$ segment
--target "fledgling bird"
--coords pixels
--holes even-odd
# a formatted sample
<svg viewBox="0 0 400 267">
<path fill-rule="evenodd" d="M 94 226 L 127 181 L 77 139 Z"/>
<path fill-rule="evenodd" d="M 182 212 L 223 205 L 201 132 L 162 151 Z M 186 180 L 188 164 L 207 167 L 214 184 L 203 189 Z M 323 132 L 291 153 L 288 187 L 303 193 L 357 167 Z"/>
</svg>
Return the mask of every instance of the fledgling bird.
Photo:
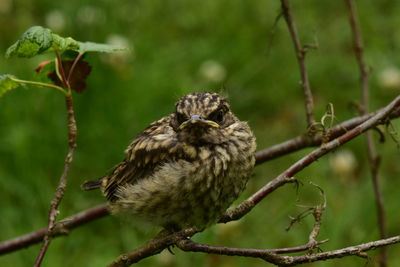
<svg viewBox="0 0 400 267">
<path fill-rule="evenodd" d="M 84 183 L 81 187 L 86 190 L 100 188 L 109 201 L 109 208 L 114 213 L 125 212 L 142 217 L 167 229 L 177 230 L 186 227 L 195 227 L 202 229 L 218 221 L 221 216 L 244 189 L 253 169 L 255 162 L 254 154 L 256 146 L 255 138 L 247 123 L 239 120 L 230 110 L 228 102 L 216 93 L 196 92 L 187 95 L 179 99 L 174 112 L 151 124 L 133 140 L 126 150 L 126 158 L 114 168 L 110 174 L 97 180 Z"/>
</svg>

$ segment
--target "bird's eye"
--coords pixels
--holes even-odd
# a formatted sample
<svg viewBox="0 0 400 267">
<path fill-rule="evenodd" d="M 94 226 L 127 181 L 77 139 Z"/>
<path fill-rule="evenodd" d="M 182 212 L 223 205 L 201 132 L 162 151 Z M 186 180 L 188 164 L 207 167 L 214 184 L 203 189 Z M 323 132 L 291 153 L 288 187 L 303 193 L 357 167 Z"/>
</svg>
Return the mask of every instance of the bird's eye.
<svg viewBox="0 0 400 267">
<path fill-rule="evenodd" d="M 177 112 L 176 114 L 176 118 L 179 125 L 186 121 L 187 120 L 186 116 L 182 114 Z"/>
<path fill-rule="evenodd" d="M 221 123 L 223 122 L 225 113 L 224 112 L 221 108 L 220 110 L 218 110 L 210 114 L 209 119 L 216 122 L 220 124 Z"/>
</svg>

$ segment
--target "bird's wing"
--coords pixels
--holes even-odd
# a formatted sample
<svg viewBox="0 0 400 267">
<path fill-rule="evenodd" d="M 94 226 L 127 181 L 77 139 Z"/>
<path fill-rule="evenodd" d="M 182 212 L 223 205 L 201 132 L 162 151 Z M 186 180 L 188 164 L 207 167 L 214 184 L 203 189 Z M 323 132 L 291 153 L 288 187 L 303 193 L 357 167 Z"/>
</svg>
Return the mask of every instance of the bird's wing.
<svg viewBox="0 0 400 267">
<path fill-rule="evenodd" d="M 133 140 L 126 150 L 126 159 L 115 167 L 111 174 L 103 179 L 103 190 L 108 199 L 112 201 L 118 198 L 116 195 L 118 187 L 127 184 L 133 184 L 139 180 L 148 177 L 163 163 L 167 161 L 173 161 L 181 159 L 185 159 L 190 160 L 195 152 L 195 148 L 186 145 L 184 146 L 178 141 L 175 130 L 169 124 L 171 117 L 167 116 L 158 121 L 154 122 Z"/>
</svg>

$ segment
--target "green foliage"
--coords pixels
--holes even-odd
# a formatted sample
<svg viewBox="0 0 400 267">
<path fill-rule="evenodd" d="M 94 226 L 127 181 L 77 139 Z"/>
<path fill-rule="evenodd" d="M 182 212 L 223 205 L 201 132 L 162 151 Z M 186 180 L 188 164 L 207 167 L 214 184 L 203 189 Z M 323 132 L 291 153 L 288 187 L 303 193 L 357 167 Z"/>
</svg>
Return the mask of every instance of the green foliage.
<svg viewBox="0 0 400 267">
<path fill-rule="evenodd" d="M 52 50 L 55 51 L 74 50 L 78 50 L 79 46 L 78 42 L 71 38 L 64 38 L 58 35 L 53 33 L 50 29 L 44 28 L 40 26 L 33 26 L 23 33 L 19 40 L 7 49 L 6 56 L 7 58 L 12 56 L 25 57 L 29 58 Z"/>
<path fill-rule="evenodd" d="M 20 83 L 19 83 L 12 79 L 14 76 L 7 74 L 2 74 L 4 75 L 0 75 L 0 97 L 1 97 L 7 92 L 20 86 Z"/>
<path fill-rule="evenodd" d="M 121 51 L 125 51 L 130 50 L 127 48 L 122 46 L 114 45 L 103 44 L 91 42 L 78 42 L 79 46 L 79 48 L 80 49 L 76 50 L 82 53 L 87 52 L 96 52 L 109 53 Z"/>
<path fill-rule="evenodd" d="M 2 83 L 0 89 L 0 96 L 7 91 L 17 87 L 19 83 L 24 84 L 29 84 L 53 88 L 62 91 L 66 94 L 70 94 L 71 89 L 81 94 L 87 86 L 86 81 L 92 69 L 90 65 L 85 61 L 81 60 L 84 53 L 89 52 L 97 52 L 110 53 L 118 51 L 127 50 L 127 48 L 121 46 L 102 44 L 90 42 L 78 42 L 70 37 L 64 38 L 54 33 L 49 29 L 39 26 L 33 26 L 23 33 L 19 40 L 7 49 L 6 57 L 14 56 L 23 57 L 33 57 L 49 51 L 56 52 L 56 60 L 46 60 L 40 63 L 35 72 L 42 73 L 41 77 L 46 76 L 53 84 L 39 82 L 10 79 L 11 75 L 2 77 Z M 64 52 L 61 57 L 60 52 Z"/>
<path fill-rule="evenodd" d="M 104 44 L 89 42 L 79 42 L 70 37 L 65 38 L 53 33 L 50 29 L 39 26 L 33 26 L 23 33 L 19 40 L 7 49 L 6 54 L 6 58 L 13 56 L 23 57 L 27 57 L 27 58 L 51 51 L 66 51 L 70 50 L 77 51 L 81 53 L 90 52 L 96 52 L 111 53 L 113 52 L 127 50 L 127 48 L 121 46 Z"/>
</svg>

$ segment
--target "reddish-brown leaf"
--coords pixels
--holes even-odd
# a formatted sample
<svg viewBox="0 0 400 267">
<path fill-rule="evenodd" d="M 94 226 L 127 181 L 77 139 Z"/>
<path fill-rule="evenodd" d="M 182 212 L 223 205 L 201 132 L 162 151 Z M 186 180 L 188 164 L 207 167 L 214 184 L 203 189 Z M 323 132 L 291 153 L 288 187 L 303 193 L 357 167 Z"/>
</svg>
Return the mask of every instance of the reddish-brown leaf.
<svg viewBox="0 0 400 267">
<path fill-rule="evenodd" d="M 70 88 L 78 93 L 79 93 L 83 92 L 86 88 L 87 87 L 86 80 L 91 71 L 91 67 L 87 62 L 82 60 L 78 62 L 75 66 L 71 75 L 69 75 L 71 68 L 73 64 L 73 61 L 69 60 L 64 60 L 63 59 L 62 64 L 66 78 L 70 77 L 69 82 Z M 63 86 L 55 71 L 52 71 L 48 76 L 56 85 Z"/>
</svg>

